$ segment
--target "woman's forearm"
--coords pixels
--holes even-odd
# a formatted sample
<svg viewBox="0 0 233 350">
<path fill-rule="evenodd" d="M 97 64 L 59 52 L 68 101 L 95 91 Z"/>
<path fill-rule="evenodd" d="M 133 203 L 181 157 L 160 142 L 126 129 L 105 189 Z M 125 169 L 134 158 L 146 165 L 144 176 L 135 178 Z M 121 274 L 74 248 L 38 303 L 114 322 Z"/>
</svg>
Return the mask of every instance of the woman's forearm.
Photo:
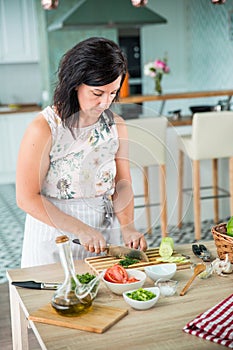
<svg viewBox="0 0 233 350">
<path fill-rule="evenodd" d="M 116 188 L 115 192 L 113 196 L 113 204 L 114 212 L 117 217 L 122 229 L 130 228 L 134 229 L 134 197 L 131 183 L 121 180 L 123 181 L 118 182 Z"/>
<path fill-rule="evenodd" d="M 121 184 L 118 183 L 115 193 L 113 197 L 113 201 L 114 211 L 119 221 L 121 228 L 122 237 L 125 245 L 131 248 L 135 248 L 135 249 L 139 248 L 144 251 L 147 249 L 147 243 L 145 239 L 143 234 L 137 231 L 134 224 L 134 198 L 131 183 L 126 181 L 121 181 Z"/>
</svg>

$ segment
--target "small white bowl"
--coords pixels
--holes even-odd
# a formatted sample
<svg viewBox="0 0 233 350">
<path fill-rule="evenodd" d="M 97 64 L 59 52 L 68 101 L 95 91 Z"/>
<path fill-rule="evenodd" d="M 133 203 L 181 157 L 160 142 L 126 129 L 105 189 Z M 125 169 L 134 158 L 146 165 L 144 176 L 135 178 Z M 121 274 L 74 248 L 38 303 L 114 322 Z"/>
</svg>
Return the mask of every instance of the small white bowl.
<svg viewBox="0 0 233 350">
<path fill-rule="evenodd" d="M 122 283 L 124 284 L 117 283 L 113 283 L 106 280 L 104 278 L 105 271 L 104 271 L 102 280 L 103 280 L 106 285 L 112 292 L 116 294 L 121 295 L 125 292 L 129 290 L 141 288 L 144 284 L 146 279 L 146 274 L 142 271 L 135 269 L 126 269 L 127 272 L 129 277 L 134 277 L 140 281 L 129 283 Z"/>
<path fill-rule="evenodd" d="M 164 296 L 169 297 L 167 296 L 172 296 L 176 293 L 178 284 L 179 282 L 174 280 L 166 279 L 160 279 L 155 282 L 155 286 L 158 286 L 160 290 L 161 295 Z"/>
<path fill-rule="evenodd" d="M 147 275 L 154 281 L 155 281 L 161 278 L 167 279 L 171 279 L 175 274 L 177 269 L 177 265 L 174 263 L 164 263 L 162 264 L 154 265 L 150 266 L 146 266 L 144 269 Z"/>
<path fill-rule="evenodd" d="M 153 299 L 145 301 L 141 301 L 135 300 L 127 296 L 127 292 L 128 293 L 135 291 L 136 290 L 131 290 L 123 293 L 123 297 L 126 303 L 127 303 L 133 308 L 139 310 L 146 310 L 153 307 L 157 302 L 159 298 L 160 294 L 160 289 L 157 287 L 152 287 L 148 288 L 142 288 L 144 289 L 152 292 L 156 295 Z"/>
</svg>

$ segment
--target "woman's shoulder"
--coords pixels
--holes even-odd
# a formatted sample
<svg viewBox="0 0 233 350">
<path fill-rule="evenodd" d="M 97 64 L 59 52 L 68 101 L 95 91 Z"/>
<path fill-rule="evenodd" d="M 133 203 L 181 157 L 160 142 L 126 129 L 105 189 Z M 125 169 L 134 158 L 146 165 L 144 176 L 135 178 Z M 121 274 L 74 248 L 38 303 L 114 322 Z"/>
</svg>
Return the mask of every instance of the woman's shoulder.
<svg viewBox="0 0 233 350">
<path fill-rule="evenodd" d="M 113 116 L 114 123 L 118 126 L 121 125 L 125 125 L 125 120 L 121 116 L 114 112 L 112 112 Z"/>
<path fill-rule="evenodd" d="M 28 127 L 28 131 L 31 133 L 39 135 L 46 134 L 51 134 L 50 128 L 48 124 L 48 123 L 44 117 L 43 113 L 41 111 L 32 121 L 29 125 Z"/>
<path fill-rule="evenodd" d="M 114 113 L 114 121 L 117 128 L 117 130 L 119 138 L 127 138 L 127 129 L 125 119 L 124 121 L 123 117 L 119 116 L 118 114 Z"/>
<path fill-rule="evenodd" d="M 48 106 L 42 110 L 41 112 L 42 116 L 43 114 L 44 120 L 45 118 L 50 125 L 50 123 L 58 125 L 62 123 L 61 119 L 57 113 L 55 107 L 51 106 Z"/>
</svg>

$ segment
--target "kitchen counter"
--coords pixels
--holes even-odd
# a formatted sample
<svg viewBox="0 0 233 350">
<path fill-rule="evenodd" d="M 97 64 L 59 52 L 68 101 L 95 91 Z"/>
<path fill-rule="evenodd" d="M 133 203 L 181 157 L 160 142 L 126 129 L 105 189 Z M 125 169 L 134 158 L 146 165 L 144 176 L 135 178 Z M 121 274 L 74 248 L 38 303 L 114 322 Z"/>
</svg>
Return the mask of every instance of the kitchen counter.
<svg viewBox="0 0 233 350">
<path fill-rule="evenodd" d="M 19 105 L 15 104 L 12 104 L 8 105 L 0 105 L 0 115 L 3 115 L 15 113 L 25 113 L 30 112 L 41 111 L 41 107 L 39 105 L 35 104 L 21 104 Z"/>
<path fill-rule="evenodd" d="M 164 107 L 167 100 L 186 99 L 204 98 L 222 96 L 226 96 L 227 98 L 227 106 L 229 107 L 231 99 L 233 95 L 233 90 L 216 90 L 214 91 L 200 91 L 188 92 L 170 93 L 158 95 L 157 94 L 149 95 L 134 95 L 122 98 L 121 98 L 119 102 L 123 104 L 133 104 L 133 103 L 137 104 L 145 102 L 162 101 L 159 113 L 160 115 L 163 114 Z M 176 125 L 180 125 L 180 122 Z M 181 124 L 184 125 L 188 125 L 186 124 Z"/>
<path fill-rule="evenodd" d="M 233 94 L 233 90 L 218 90 L 214 91 L 205 91 L 187 92 L 173 93 L 157 95 L 156 94 L 152 95 L 134 95 L 119 99 L 121 103 L 140 103 L 152 101 L 162 101 L 178 99 L 200 98 L 207 97 L 226 96 L 229 98 L 231 98 Z"/>
</svg>

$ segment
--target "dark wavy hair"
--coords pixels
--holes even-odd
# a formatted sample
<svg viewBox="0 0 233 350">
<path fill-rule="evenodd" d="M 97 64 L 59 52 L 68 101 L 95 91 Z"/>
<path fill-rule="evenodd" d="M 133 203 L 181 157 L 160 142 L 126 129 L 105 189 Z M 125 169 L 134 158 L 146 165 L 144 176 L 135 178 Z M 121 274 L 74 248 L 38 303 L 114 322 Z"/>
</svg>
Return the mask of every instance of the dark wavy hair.
<svg viewBox="0 0 233 350">
<path fill-rule="evenodd" d="M 117 79 L 120 76 L 122 76 L 120 87 L 122 86 L 127 70 L 127 60 L 124 54 L 118 45 L 114 42 L 108 39 L 99 37 L 92 37 L 77 44 L 64 55 L 59 65 L 58 72 L 58 82 L 54 93 L 53 102 L 59 115 L 62 119 L 63 125 L 71 129 L 74 122 L 77 122 L 78 114 L 80 107 L 75 88 L 76 88 L 82 84 L 93 86 L 102 86 L 110 83 Z M 119 89 L 114 100 L 117 101 L 119 97 Z M 71 117 L 75 115 L 75 119 Z"/>
</svg>

